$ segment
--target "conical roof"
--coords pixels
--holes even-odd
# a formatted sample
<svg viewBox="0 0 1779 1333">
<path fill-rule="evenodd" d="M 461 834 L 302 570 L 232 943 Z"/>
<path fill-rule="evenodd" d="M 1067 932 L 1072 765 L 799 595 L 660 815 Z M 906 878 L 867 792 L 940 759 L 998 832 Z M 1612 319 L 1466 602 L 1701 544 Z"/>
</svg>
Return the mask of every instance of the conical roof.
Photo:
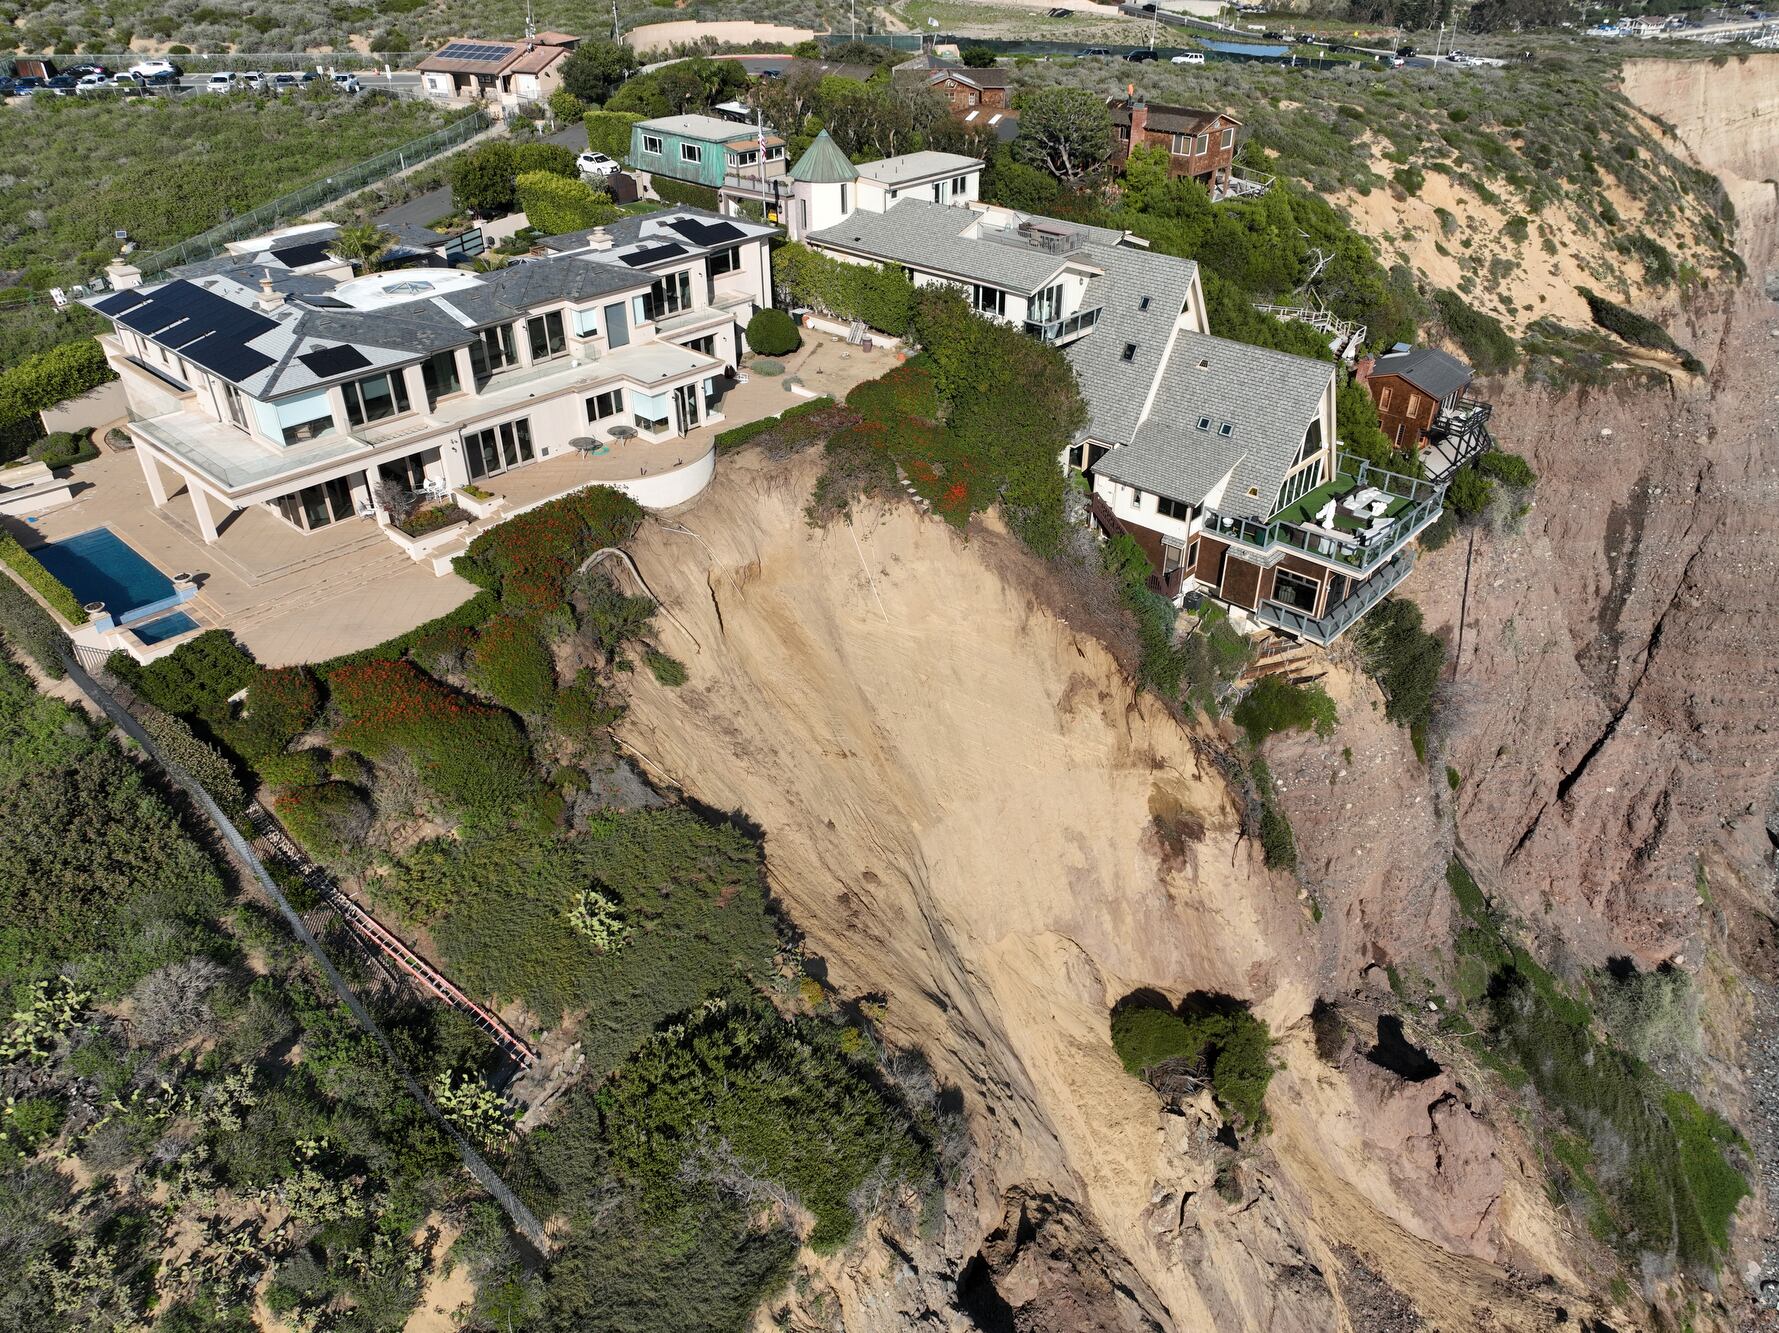
<svg viewBox="0 0 1779 1333">
<path fill-rule="evenodd" d="M 789 173 L 790 180 L 807 183 L 846 183 L 859 177 L 856 169 L 824 128 L 794 165 Z"/>
</svg>

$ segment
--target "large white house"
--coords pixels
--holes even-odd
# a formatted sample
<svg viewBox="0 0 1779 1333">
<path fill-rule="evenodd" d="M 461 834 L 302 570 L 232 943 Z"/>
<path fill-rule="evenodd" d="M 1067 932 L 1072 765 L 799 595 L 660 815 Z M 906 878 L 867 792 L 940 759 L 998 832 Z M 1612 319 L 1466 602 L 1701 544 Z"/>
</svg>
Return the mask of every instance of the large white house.
<svg viewBox="0 0 1779 1333">
<path fill-rule="evenodd" d="M 543 254 L 487 273 L 433 266 L 359 274 L 334 254 L 332 225 L 299 227 L 232 245 L 223 256 L 87 302 L 114 325 L 100 340 L 129 397 L 131 434 L 153 504 L 161 507 L 183 484 L 204 541 L 213 542 L 230 512 L 261 505 L 295 529 L 310 531 L 358 516 L 384 518 L 381 483 L 436 495 L 616 438 L 633 454 L 723 419 L 723 401 L 739 359 L 742 326 L 770 297 L 766 243 L 774 227 L 676 207 L 548 241 Z M 617 483 L 645 505 L 668 506 L 697 495 L 713 474 L 714 451 L 708 446 L 681 468 L 649 469 Z"/>
<path fill-rule="evenodd" d="M 1124 232 L 1021 213 L 977 201 L 980 162 L 931 153 L 854 166 L 823 135 L 793 167 L 792 235 L 837 260 L 900 267 L 916 285 L 955 285 L 977 311 L 1063 348 L 1076 373 L 1091 417 L 1063 461 L 1091 481 L 1094 517 L 1108 534 L 1132 537 L 1150 559 L 1157 589 L 1178 600 L 1195 591 L 1216 597 L 1259 623 L 1312 641 L 1328 643 L 1406 576 L 1414 561 L 1413 541 L 1440 513 L 1444 488 L 1376 469 L 1342 454 L 1337 437 L 1335 364 L 1214 337 L 1209 327 L 1201 280 L 1193 260 L 1159 254 Z M 928 158 L 917 171 L 897 164 Z"/>
</svg>

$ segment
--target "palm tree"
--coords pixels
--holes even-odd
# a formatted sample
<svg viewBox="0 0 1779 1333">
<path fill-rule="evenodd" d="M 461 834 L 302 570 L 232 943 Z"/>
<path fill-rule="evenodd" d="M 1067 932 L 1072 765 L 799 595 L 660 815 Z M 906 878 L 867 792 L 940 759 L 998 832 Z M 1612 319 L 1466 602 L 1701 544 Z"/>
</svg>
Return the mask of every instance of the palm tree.
<svg viewBox="0 0 1779 1333">
<path fill-rule="evenodd" d="M 395 236 L 375 225 L 367 223 L 342 228 L 332 245 L 333 253 L 340 258 L 347 260 L 359 274 L 374 272 L 379 266 L 383 256 L 395 243 Z"/>
</svg>

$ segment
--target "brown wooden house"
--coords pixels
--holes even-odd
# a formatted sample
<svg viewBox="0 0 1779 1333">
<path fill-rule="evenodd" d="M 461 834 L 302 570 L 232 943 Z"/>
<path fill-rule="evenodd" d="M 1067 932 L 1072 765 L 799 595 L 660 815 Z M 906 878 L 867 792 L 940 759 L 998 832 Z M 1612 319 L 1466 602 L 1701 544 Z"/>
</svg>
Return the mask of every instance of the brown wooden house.
<svg viewBox="0 0 1779 1333">
<path fill-rule="evenodd" d="M 1010 108 L 1014 82 L 1011 70 L 997 68 L 946 67 L 933 73 L 926 82 L 944 97 L 956 116 L 973 109 L 988 108 L 1005 111 Z"/>
<path fill-rule="evenodd" d="M 1133 94 L 1124 98 L 1108 99 L 1114 130 L 1116 163 L 1121 167 L 1134 146 L 1163 148 L 1169 153 L 1169 176 L 1190 176 L 1214 193 L 1231 178 L 1242 124 L 1225 112 L 1147 103 Z"/>
</svg>

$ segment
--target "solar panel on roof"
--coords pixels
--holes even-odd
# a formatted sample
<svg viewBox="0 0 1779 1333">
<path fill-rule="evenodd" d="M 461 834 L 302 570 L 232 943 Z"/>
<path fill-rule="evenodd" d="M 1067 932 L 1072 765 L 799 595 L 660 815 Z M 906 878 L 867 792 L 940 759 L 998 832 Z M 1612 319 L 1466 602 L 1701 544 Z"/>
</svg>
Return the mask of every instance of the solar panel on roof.
<svg viewBox="0 0 1779 1333">
<path fill-rule="evenodd" d="M 127 327 L 162 342 L 219 374 L 236 378 L 212 362 L 232 349 L 245 354 L 243 360 L 263 362 L 241 373 L 246 375 L 271 363 L 270 359 L 241 345 L 277 327 L 276 322 L 251 307 L 240 305 L 187 281 L 179 279 L 149 293 L 144 303 L 123 313 L 117 319 Z"/>
<path fill-rule="evenodd" d="M 327 295 L 308 293 L 296 294 L 295 299 L 303 304 L 315 307 L 334 309 L 351 309 L 349 303 Z"/>
<path fill-rule="evenodd" d="M 703 248 L 742 238 L 746 234 L 729 222 L 707 222 L 693 218 L 681 218 L 665 224 Z"/>
<path fill-rule="evenodd" d="M 622 257 L 622 262 L 631 267 L 641 267 L 669 258 L 687 253 L 685 247 L 675 243 L 665 243 L 636 251 Z"/>
<path fill-rule="evenodd" d="M 328 258 L 328 242 L 312 242 L 284 248 L 271 250 L 272 255 L 289 268 L 299 268 L 320 262 Z"/>
<path fill-rule="evenodd" d="M 182 350 L 182 355 L 228 380 L 239 382 L 274 364 L 273 358 L 250 348 L 212 336 L 202 340 L 197 344 Z"/>
<path fill-rule="evenodd" d="M 129 289 L 109 296 L 102 300 L 94 303 L 94 309 L 109 316 L 115 316 L 148 300 L 148 296 L 138 289 Z"/>
<path fill-rule="evenodd" d="M 512 51 L 512 47 L 502 44 L 463 42 L 453 42 L 448 44 L 437 53 L 438 58 L 461 60 L 471 62 L 493 62 L 505 59 Z"/>
<path fill-rule="evenodd" d="M 297 359 L 319 378 L 326 378 L 364 368 L 372 363 L 354 347 L 342 345 L 321 348 L 298 355 Z"/>
</svg>

